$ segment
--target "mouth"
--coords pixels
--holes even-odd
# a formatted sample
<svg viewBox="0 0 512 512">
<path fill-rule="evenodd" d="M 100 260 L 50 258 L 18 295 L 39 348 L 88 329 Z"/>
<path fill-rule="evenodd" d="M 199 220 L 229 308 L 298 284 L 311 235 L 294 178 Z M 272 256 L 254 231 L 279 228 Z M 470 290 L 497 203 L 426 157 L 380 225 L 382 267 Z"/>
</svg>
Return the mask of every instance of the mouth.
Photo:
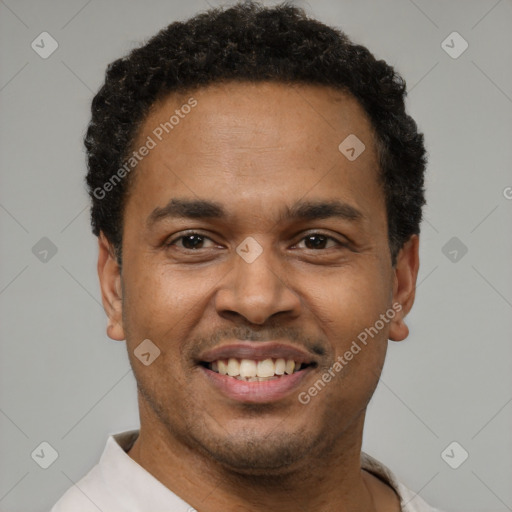
<svg viewBox="0 0 512 512">
<path fill-rule="evenodd" d="M 228 359 L 220 359 L 210 362 L 204 361 L 200 362 L 201 366 L 215 373 L 245 382 L 260 382 L 272 380 L 277 380 L 289 375 L 305 370 L 309 367 L 316 366 L 316 363 L 304 363 L 298 362 L 293 359 L 277 358 L 267 358 L 262 360 L 250 359 L 240 359 L 232 357 Z"/>
<path fill-rule="evenodd" d="M 237 402 L 252 403 L 268 403 L 290 398 L 294 391 L 298 391 L 299 386 L 303 385 L 307 377 L 318 365 L 313 356 L 301 348 L 286 343 L 264 342 L 240 342 L 217 347 L 200 355 L 196 361 L 208 385 L 225 397 Z"/>
<path fill-rule="evenodd" d="M 277 402 L 292 397 L 294 392 L 298 396 L 300 386 L 305 384 L 305 380 L 316 365 L 299 363 L 295 366 L 294 360 L 285 360 L 284 374 L 280 374 L 283 368 L 283 361 L 268 359 L 259 361 L 244 359 L 238 361 L 235 357 L 228 360 L 219 360 L 199 365 L 206 382 L 224 397 L 236 402 L 259 404 Z M 260 377 L 257 371 L 261 371 L 260 375 L 265 375 Z M 256 368 L 256 375 L 254 375 L 254 368 Z M 228 372 L 234 374 L 238 375 L 229 375 Z"/>
</svg>

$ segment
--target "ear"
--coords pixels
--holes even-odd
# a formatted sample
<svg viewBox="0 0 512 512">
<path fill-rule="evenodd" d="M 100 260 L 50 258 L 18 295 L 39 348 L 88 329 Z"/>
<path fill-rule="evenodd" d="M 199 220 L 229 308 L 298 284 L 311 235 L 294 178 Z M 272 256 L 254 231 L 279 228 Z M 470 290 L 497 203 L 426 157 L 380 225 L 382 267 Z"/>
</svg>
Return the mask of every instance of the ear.
<svg viewBox="0 0 512 512">
<path fill-rule="evenodd" d="M 408 337 L 409 330 L 404 321 L 405 316 L 409 313 L 414 303 L 417 277 L 419 268 L 419 237 L 413 234 L 410 239 L 404 244 L 397 257 L 397 261 L 394 272 L 393 299 L 393 304 L 400 304 L 401 308 L 397 313 L 391 322 L 389 332 L 389 339 L 396 341 L 401 341 Z"/>
<path fill-rule="evenodd" d="M 107 334 L 113 340 L 121 341 L 125 339 L 125 335 L 122 320 L 122 304 L 121 270 L 115 257 L 113 248 L 101 231 L 98 240 L 99 251 L 97 267 L 102 296 L 102 302 L 106 313 L 108 317 Z"/>
</svg>

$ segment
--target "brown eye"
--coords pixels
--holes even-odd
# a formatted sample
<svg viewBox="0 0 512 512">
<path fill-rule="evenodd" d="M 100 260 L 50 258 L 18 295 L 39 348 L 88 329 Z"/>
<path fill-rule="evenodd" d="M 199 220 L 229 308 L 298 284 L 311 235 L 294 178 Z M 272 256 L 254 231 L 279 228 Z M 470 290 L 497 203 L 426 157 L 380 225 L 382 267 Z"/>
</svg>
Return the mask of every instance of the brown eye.
<svg viewBox="0 0 512 512">
<path fill-rule="evenodd" d="M 301 241 L 305 241 L 305 245 L 307 249 L 313 250 L 317 250 L 329 248 L 331 247 L 326 247 L 327 241 L 332 241 L 336 243 L 336 245 L 341 246 L 345 245 L 332 237 L 319 233 L 314 233 L 308 235 L 304 237 Z"/>
<path fill-rule="evenodd" d="M 180 237 L 175 238 L 166 244 L 167 247 L 175 245 L 178 245 L 181 249 L 192 250 L 204 249 L 203 245 L 205 242 L 205 240 L 211 240 L 207 237 L 199 233 L 187 233 L 189 234 L 178 236 Z"/>
<path fill-rule="evenodd" d="M 186 235 L 188 236 L 181 237 L 183 247 L 187 249 L 194 249 L 201 248 L 200 246 L 202 245 L 204 241 L 202 236 L 200 235 Z"/>
</svg>

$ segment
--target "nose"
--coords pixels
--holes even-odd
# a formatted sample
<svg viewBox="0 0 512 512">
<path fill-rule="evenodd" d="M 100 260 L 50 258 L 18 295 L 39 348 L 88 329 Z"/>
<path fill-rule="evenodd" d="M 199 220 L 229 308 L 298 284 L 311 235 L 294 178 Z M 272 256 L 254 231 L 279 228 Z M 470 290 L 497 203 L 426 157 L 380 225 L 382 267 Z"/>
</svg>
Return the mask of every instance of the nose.
<svg viewBox="0 0 512 512">
<path fill-rule="evenodd" d="M 293 291 L 288 282 L 288 277 L 282 265 L 278 265 L 270 253 L 270 249 L 265 249 L 258 258 L 250 263 L 235 254 L 234 269 L 226 277 L 226 282 L 220 286 L 215 298 L 215 306 L 219 315 L 225 317 L 232 317 L 238 315 L 244 317 L 247 322 L 254 324 L 261 325 L 268 321 L 270 317 L 279 314 L 288 314 L 291 318 L 296 317 L 300 314 L 301 301 L 297 293 Z"/>
</svg>

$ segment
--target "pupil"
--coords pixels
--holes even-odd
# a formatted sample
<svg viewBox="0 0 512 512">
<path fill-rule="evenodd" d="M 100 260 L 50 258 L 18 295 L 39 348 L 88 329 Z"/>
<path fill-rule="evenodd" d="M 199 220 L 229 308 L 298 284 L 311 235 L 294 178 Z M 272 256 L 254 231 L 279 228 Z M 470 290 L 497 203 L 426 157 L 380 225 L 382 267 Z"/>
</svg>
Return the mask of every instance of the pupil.
<svg viewBox="0 0 512 512">
<path fill-rule="evenodd" d="M 326 237 L 322 235 L 311 235 L 306 238 L 306 246 L 308 242 L 312 242 L 315 238 L 317 241 L 317 243 L 313 242 L 312 244 L 314 249 L 324 245 L 326 240 Z"/>
<path fill-rule="evenodd" d="M 198 235 L 188 235 L 183 238 L 183 245 L 188 249 L 193 249 L 198 247 L 196 246 L 202 243 L 202 237 Z M 191 240 L 196 239 L 196 243 L 195 243 Z"/>
</svg>

